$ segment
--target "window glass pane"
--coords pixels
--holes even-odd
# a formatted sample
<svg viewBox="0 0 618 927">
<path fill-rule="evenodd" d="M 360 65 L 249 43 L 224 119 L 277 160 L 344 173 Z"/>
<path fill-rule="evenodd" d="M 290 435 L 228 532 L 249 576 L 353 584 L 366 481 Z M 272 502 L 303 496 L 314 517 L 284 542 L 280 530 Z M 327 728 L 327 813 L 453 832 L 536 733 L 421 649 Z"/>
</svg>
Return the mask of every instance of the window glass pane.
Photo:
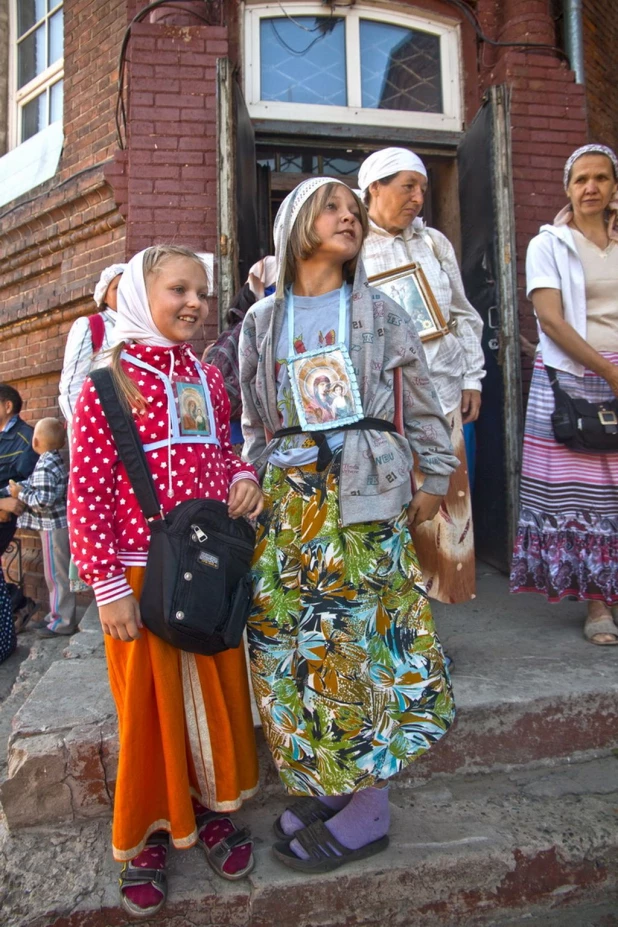
<svg viewBox="0 0 618 927">
<path fill-rule="evenodd" d="M 47 126 L 46 116 L 47 91 L 43 91 L 40 95 L 23 106 L 21 112 L 21 142 L 25 141 Z"/>
<path fill-rule="evenodd" d="M 50 113 L 49 122 L 50 124 L 57 121 L 61 121 L 63 116 L 63 81 L 61 80 L 52 85 L 50 89 Z"/>
<path fill-rule="evenodd" d="M 63 56 L 63 11 L 62 8 L 49 19 L 48 67 Z"/>
<path fill-rule="evenodd" d="M 280 157 L 279 171 L 284 172 L 311 174 L 317 174 L 318 170 L 318 160 L 316 156 L 305 153 L 292 154 L 282 153 Z"/>
<path fill-rule="evenodd" d="M 338 156 L 330 157 L 325 156 L 323 160 L 323 165 L 322 172 L 324 175 L 353 176 L 357 174 L 361 163 L 364 158 L 355 159 L 342 157 Z"/>
<path fill-rule="evenodd" d="M 47 0 L 47 6 L 48 12 L 50 12 L 58 7 L 62 5 L 62 0 Z"/>
<path fill-rule="evenodd" d="M 45 12 L 45 0 L 17 0 L 18 37 L 21 36 L 44 16 Z"/>
<path fill-rule="evenodd" d="M 46 69 L 45 54 L 45 24 L 37 29 L 22 41 L 18 46 L 18 87 L 20 88 Z"/>
<path fill-rule="evenodd" d="M 347 106 L 345 47 L 345 27 L 343 18 L 327 17 L 299 16 L 293 20 L 282 17 L 262 19 L 260 24 L 261 86 L 261 99 L 265 101 Z"/>
<path fill-rule="evenodd" d="M 360 20 L 362 107 L 436 113 L 442 112 L 442 92 L 440 66 L 440 41 L 437 35 L 383 23 Z"/>
</svg>

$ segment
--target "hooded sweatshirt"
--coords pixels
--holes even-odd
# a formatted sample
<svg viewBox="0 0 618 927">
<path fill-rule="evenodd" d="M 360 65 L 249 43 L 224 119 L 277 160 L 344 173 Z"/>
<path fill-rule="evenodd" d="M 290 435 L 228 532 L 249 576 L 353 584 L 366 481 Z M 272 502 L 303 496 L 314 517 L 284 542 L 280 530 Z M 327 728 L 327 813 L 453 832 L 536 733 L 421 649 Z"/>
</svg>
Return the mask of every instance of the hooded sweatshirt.
<svg viewBox="0 0 618 927">
<path fill-rule="evenodd" d="M 451 446 L 449 429 L 431 382 L 423 350 L 411 319 L 403 309 L 379 291 L 369 286 L 363 266 L 359 259 L 353 287 L 348 337 L 349 351 L 357 379 L 365 416 L 395 421 L 394 370 L 400 366 L 402 371 L 402 399 L 405 435 L 376 431 L 346 430 L 343 444 L 340 483 L 340 515 L 342 525 L 396 518 L 412 496 L 410 476 L 413 464 L 411 448 L 418 454 L 420 470 L 425 474 L 424 491 L 437 495 L 445 495 L 451 474 L 459 464 Z M 243 404 L 242 428 L 245 440 L 244 456 L 247 461 L 263 469 L 278 440 L 267 442 L 265 430 L 272 434 L 282 426 L 277 405 L 276 350 L 286 315 L 285 299 L 273 295 L 259 301 L 247 312 L 240 339 L 240 373 Z"/>
</svg>

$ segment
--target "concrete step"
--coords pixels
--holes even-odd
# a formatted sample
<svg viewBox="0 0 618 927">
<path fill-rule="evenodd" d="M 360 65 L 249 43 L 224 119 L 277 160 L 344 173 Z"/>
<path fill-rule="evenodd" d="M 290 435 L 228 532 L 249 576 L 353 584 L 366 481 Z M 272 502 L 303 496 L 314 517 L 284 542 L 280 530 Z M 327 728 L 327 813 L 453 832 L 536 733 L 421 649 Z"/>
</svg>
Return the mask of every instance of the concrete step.
<svg viewBox="0 0 618 927">
<path fill-rule="evenodd" d="M 585 643 L 581 633 L 583 606 L 567 602 L 559 608 L 546 605 L 538 596 L 508 596 L 505 578 L 489 568 L 479 574 L 477 599 L 463 607 L 435 608 L 437 628 L 456 665 L 453 678 L 459 718 L 449 736 L 397 778 L 397 788 L 409 787 L 435 776 L 453 776 L 533 765 L 559 763 L 569 758 L 603 755 L 618 747 L 618 648 L 598 647 Z M 0 799 L 11 828 L 35 824 L 87 819 L 109 815 L 117 760 L 115 712 L 109 690 L 98 621 L 85 616 L 84 631 L 71 639 L 65 658 L 54 662 L 15 716 L 8 751 L 8 776 L 0 788 Z M 259 733 L 262 794 L 277 796 L 280 792 L 279 780 Z"/>
<path fill-rule="evenodd" d="M 483 775 L 465 775 L 393 791 L 391 841 L 388 851 L 325 876 L 304 876 L 281 866 L 271 855 L 272 823 L 283 808 L 282 800 L 270 798 L 261 807 L 252 802 L 241 815 L 251 826 L 256 840 L 256 868 L 249 878 L 238 883 L 224 882 L 210 871 L 199 849 L 170 853 L 168 905 L 152 923 L 172 927 L 365 927 L 545 927 L 618 927 L 618 820 L 618 758 L 608 757 L 544 770 L 521 770 Z M 117 905 L 117 869 L 109 854 L 109 824 L 99 821 L 9 832 L 0 828 L 0 861 L 3 872 L 3 927 L 119 927 L 132 923 Z"/>
</svg>

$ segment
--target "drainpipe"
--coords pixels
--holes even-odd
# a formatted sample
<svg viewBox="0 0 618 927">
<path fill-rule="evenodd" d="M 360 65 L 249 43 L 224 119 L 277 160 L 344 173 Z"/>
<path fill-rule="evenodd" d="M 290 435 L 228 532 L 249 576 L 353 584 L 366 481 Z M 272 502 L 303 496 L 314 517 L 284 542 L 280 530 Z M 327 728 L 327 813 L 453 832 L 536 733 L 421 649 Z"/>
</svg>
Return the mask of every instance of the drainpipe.
<svg viewBox="0 0 618 927">
<path fill-rule="evenodd" d="M 582 0 L 564 0 L 564 18 L 566 51 L 569 58 L 571 69 L 575 72 L 576 82 L 582 85 L 585 81 L 584 74 L 584 58 L 582 12 Z"/>
</svg>

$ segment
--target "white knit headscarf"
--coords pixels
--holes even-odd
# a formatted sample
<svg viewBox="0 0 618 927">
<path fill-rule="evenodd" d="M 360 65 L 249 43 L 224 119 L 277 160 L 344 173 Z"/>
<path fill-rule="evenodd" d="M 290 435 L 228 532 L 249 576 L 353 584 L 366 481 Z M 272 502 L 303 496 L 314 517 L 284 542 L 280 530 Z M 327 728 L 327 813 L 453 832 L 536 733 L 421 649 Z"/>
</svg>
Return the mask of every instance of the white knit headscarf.
<svg viewBox="0 0 618 927">
<path fill-rule="evenodd" d="M 109 266 L 104 269 L 101 274 L 98 282 L 94 290 L 93 297 L 95 303 L 99 307 L 105 304 L 105 299 L 110 283 L 114 280 L 116 276 L 122 275 L 128 265 L 124 263 L 117 263 Z"/>
<path fill-rule="evenodd" d="M 374 152 L 363 162 L 359 170 L 358 179 L 359 188 L 364 196 L 371 183 L 388 177 L 401 171 L 414 171 L 427 178 L 427 171 L 425 165 L 418 155 L 407 149 L 392 147 Z"/>
<path fill-rule="evenodd" d="M 135 255 L 126 266 L 118 288 L 117 319 L 112 338 L 112 344 L 132 341 L 156 347 L 173 347 L 178 343 L 165 338 L 154 323 L 149 305 L 143 270 L 143 263 L 147 248 Z"/>
<path fill-rule="evenodd" d="M 298 185 L 282 202 L 277 213 L 274 224 L 275 257 L 277 262 L 277 286 L 276 295 L 279 299 L 283 296 L 285 279 L 285 260 L 287 244 L 289 237 L 302 206 L 319 188 L 327 184 L 342 183 L 332 177 L 312 177 Z"/>
</svg>

